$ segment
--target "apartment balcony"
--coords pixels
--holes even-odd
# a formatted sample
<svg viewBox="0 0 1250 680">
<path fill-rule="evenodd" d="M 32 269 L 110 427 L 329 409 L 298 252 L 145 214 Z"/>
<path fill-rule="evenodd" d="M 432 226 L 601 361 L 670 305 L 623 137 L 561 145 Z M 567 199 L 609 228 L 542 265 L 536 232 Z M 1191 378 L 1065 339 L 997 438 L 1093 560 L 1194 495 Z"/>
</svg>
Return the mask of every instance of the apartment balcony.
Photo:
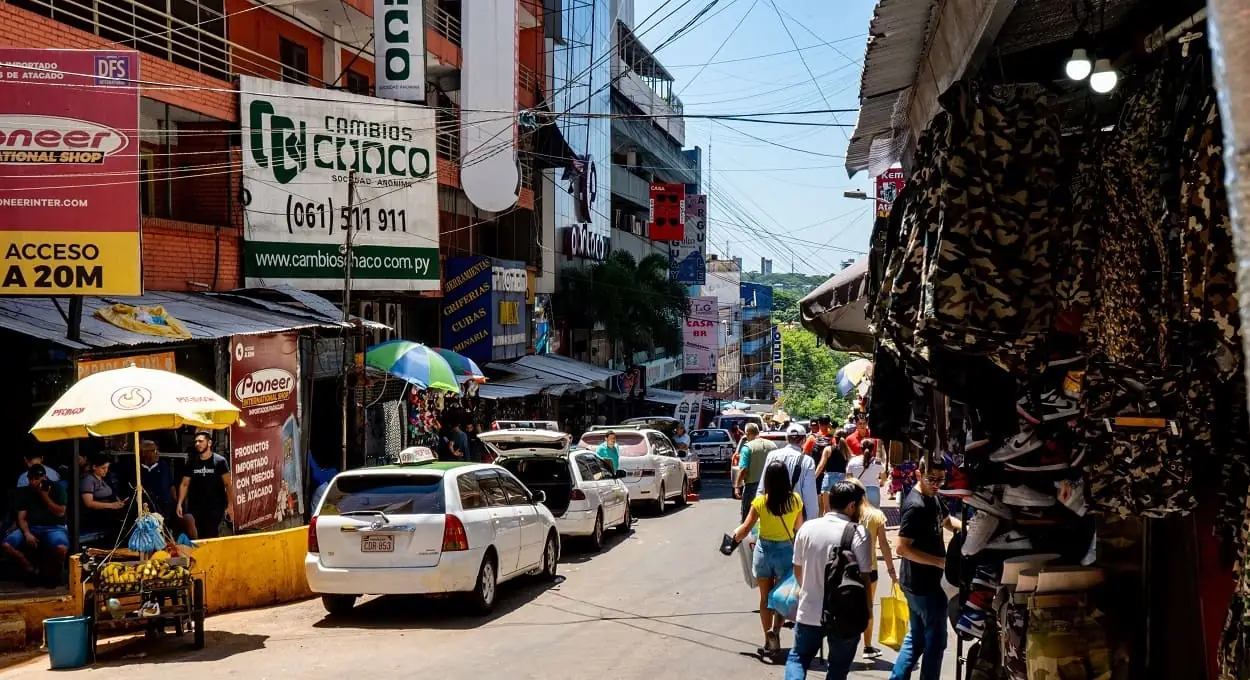
<svg viewBox="0 0 1250 680">
<path fill-rule="evenodd" d="M 624 166 L 613 164 L 611 170 L 611 194 L 624 198 L 642 209 L 649 209 L 649 182 L 630 171 Z"/>
<path fill-rule="evenodd" d="M 679 102 L 674 95 L 667 99 L 657 92 L 644 78 L 634 71 L 619 57 L 614 57 L 612 67 L 613 86 L 645 115 L 652 116 L 651 122 L 670 136 L 680 148 L 684 144 L 685 125 Z"/>
</svg>

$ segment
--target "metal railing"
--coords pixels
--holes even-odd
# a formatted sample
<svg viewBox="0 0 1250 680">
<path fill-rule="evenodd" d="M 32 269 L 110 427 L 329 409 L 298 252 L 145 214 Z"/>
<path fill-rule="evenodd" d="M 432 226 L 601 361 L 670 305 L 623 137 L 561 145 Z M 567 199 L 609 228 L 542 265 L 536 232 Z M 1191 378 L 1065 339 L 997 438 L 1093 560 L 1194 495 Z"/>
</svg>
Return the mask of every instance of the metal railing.
<svg viewBox="0 0 1250 680">
<path fill-rule="evenodd" d="M 436 150 L 437 156 L 443 159 L 456 162 L 460 162 L 460 121 L 459 112 L 440 108 L 435 111 L 436 119 Z"/>
<path fill-rule="evenodd" d="M 532 160 L 528 155 L 521 155 L 519 164 L 520 168 L 521 184 L 522 188 L 527 188 L 532 190 L 534 187 L 534 177 L 535 173 Z"/>
<path fill-rule="evenodd" d="M 428 26 L 456 46 L 461 46 L 461 24 L 460 19 L 438 5 L 437 0 L 426 0 L 426 15 Z"/>
<path fill-rule="evenodd" d="M 537 94 L 538 84 L 538 75 L 535 70 L 523 64 L 518 64 L 518 84 L 520 88 L 526 92 L 533 94 Z"/>
</svg>

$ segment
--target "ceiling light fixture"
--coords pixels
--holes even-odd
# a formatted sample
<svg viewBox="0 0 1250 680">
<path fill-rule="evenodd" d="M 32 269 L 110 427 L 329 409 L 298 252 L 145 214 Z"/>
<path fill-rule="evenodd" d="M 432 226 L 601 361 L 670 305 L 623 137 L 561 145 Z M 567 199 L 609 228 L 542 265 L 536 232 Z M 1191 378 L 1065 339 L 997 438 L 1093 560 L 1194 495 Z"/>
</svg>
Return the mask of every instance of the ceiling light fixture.
<svg viewBox="0 0 1250 680">
<path fill-rule="evenodd" d="M 1077 81 L 1083 80 L 1090 75 L 1092 68 L 1092 64 L 1085 49 L 1076 48 L 1066 63 L 1065 68 L 1066 75 L 1072 80 Z"/>
<path fill-rule="evenodd" d="M 1093 91 L 1100 94 L 1105 94 L 1109 93 L 1115 89 L 1118 83 L 1118 75 L 1108 59 L 1100 58 L 1095 64 L 1090 79 L 1090 86 Z"/>
</svg>

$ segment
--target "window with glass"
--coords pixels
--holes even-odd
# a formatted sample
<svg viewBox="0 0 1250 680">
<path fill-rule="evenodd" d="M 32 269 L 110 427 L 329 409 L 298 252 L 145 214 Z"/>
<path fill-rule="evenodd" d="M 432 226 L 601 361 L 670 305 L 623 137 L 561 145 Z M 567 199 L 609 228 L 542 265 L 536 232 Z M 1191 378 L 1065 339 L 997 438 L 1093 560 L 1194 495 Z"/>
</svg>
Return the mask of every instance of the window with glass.
<svg viewBox="0 0 1250 680">
<path fill-rule="evenodd" d="M 309 80 L 308 72 L 309 68 L 308 57 L 308 49 L 299 43 L 280 37 L 279 42 L 280 61 L 282 65 L 282 80 L 289 83 L 308 84 Z"/>
</svg>

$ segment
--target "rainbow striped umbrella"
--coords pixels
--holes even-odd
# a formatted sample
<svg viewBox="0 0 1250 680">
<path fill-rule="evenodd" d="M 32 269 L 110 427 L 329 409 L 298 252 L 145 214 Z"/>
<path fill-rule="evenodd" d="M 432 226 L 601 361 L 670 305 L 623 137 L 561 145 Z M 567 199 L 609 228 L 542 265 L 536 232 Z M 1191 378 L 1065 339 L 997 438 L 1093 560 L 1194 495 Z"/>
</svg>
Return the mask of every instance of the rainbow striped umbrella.
<svg viewBox="0 0 1250 680">
<path fill-rule="evenodd" d="M 470 358 L 448 349 L 442 348 L 433 348 L 437 353 L 445 359 L 452 369 L 453 373 L 463 381 L 468 380 L 479 383 L 485 382 L 486 378 L 479 366 Z"/>
<path fill-rule="evenodd" d="M 459 394 L 460 390 L 454 371 L 445 359 L 436 351 L 422 344 L 401 340 L 395 340 L 380 344 L 368 349 L 365 356 L 366 365 L 385 371 L 421 388 L 440 390 Z"/>
</svg>

